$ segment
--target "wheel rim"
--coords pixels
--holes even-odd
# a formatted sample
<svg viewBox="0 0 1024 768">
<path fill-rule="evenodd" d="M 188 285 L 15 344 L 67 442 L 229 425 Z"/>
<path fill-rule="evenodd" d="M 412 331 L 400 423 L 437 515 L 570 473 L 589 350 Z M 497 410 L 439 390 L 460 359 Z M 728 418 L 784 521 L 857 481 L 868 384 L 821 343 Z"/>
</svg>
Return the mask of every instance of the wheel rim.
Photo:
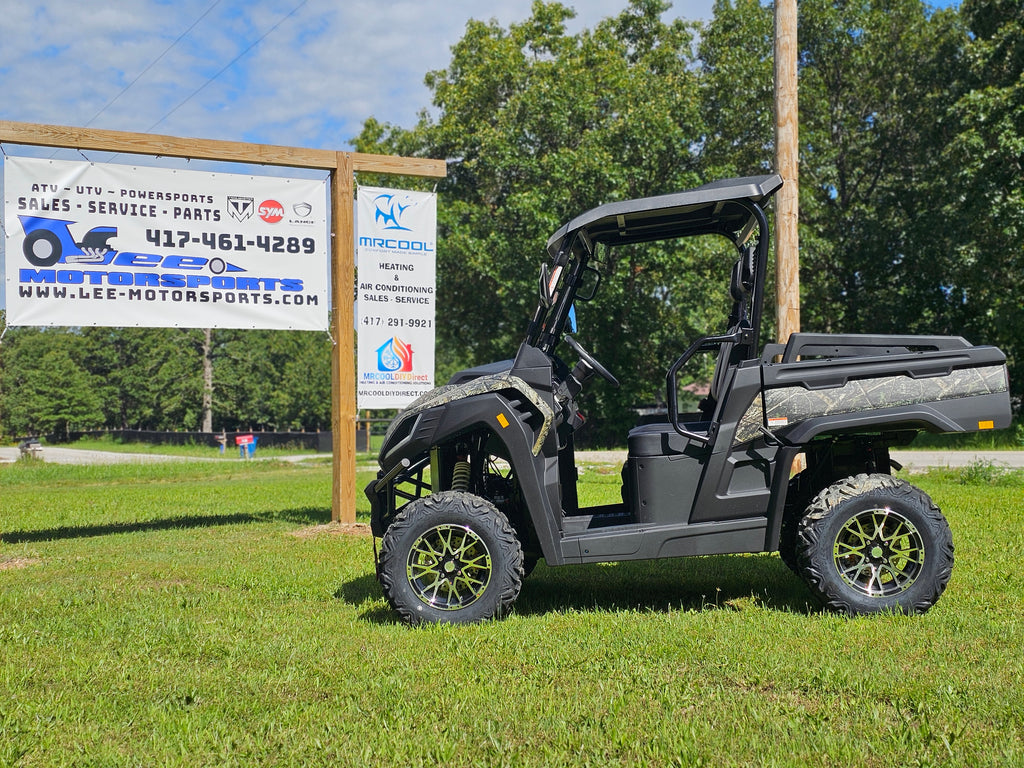
<svg viewBox="0 0 1024 768">
<path fill-rule="evenodd" d="M 51 258 L 54 252 L 54 247 L 52 243 L 45 239 L 40 239 L 32 243 L 31 249 L 33 256 L 38 260 L 43 261 Z"/>
<path fill-rule="evenodd" d="M 491 555 L 484 541 L 471 529 L 465 526 L 445 524 L 433 527 L 418 537 L 411 548 L 407 563 L 407 579 L 416 596 L 427 605 L 442 610 L 457 610 L 472 604 L 484 594 L 490 582 L 492 571 Z"/>
<path fill-rule="evenodd" d="M 904 592 L 915 582 L 922 570 L 925 560 L 925 549 L 923 539 L 918 529 L 909 519 L 890 508 L 872 508 L 858 513 L 849 519 L 840 530 L 835 540 L 833 550 L 834 563 L 841 579 L 856 590 L 870 597 L 881 598 Z"/>
</svg>

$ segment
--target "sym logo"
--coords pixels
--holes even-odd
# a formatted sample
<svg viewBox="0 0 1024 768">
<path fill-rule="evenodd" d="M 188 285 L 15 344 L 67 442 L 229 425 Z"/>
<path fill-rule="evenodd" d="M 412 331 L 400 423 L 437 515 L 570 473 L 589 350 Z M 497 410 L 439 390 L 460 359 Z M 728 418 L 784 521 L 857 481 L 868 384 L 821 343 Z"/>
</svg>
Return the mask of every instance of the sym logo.
<svg viewBox="0 0 1024 768">
<path fill-rule="evenodd" d="M 284 216 L 284 208 L 278 201 L 271 199 L 262 202 L 258 209 L 258 213 L 261 219 L 266 222 L 272 224 L 280 222 Z"/>
<path fill-rule="evenodd" d="M 374 201 L 375 209 L 374 221 L 379 225 L 382 221 L 384 230 L 394 230 L 411 231 L 410 227 L 402 226 L 400 220 L 406 210 L 410 207 L 411 203 L 403 205 L 398 201 L 397 196 L 389 193 L 384 193 L 376 197 Z"/>
</svg>

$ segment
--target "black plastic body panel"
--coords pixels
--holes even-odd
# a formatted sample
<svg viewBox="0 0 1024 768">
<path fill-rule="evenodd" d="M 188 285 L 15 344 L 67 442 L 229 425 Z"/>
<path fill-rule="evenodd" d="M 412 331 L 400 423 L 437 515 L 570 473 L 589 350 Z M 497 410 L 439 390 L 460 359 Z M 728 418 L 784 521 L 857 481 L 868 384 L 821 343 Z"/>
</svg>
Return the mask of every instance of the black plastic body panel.
<svg viewBox="0 0 1024 768">
<path fill-rule="evenodd" d="M 483 365 L 461 371 L 453 375 L 447 384 L 456 385 L 484 376 L 492 375 L 512 370 L 514 360 L 505 360 L 497 362 Z"/>
<path fill-rule="evenodd" d="M 808 335 L 813 343 L 805 344 L 804 334 L 795 334 L 788 347 L 798 351 L 825 349 L 848 354 L 855 350 L 862 354 L 842 357 L 762 364 L 766 422 L 771 422 L 773 407 L 785 416 L 786 424 L 771 431 L 788 443 L 805 443 L 823 432 L 908 428 L 940 432 L 959 432 L 1006 428 L 1012 420 L 1004 353 L 992 346 L 971 347 L 957 337 L 918 337 L 888 337 L 841 336 L 842 344 L 828 345 L 826 335 Z M 933 349 L 919 352 L 906 351 L 913 346 Z"/>
<path fill-rule="evenodd" d="M 763 550 L 767 520 L 762 518 L 696 524 L 678 523 L 655 526 L 632 524 L 614 528 L 600 528 L 582 535 L 564 537 L 561 544 L 565 562 L 585 563 L 748 552 L 759 552 Z"/>
<path fill-rule="evenodd" d="M 636 505 L 635 516 L 638 522 L 649 524 L 676 524 L 689 521 L 701 476 L 701 464 L 700 459 L 682 454 L 667 456 L 628 458 L 632 471 L 626 472 L 633 484 L 630 497 Z"/>
<path fill-rule="evenodd" d="M 912 378 L 923 378 L 945 375 L 958 368 L 1005 364 L 1005 356 L 1000 349 L 990 346 L 957 348 L 917 352 L 899 351 L 887 354 L 880 351 L 886 347 L 846 347 L 844 351 L 858 350 L 862 354 L 787 361 L 764 364 L 764 388 L 799 385 L 809 389 L 818 389 L 842 386 L 850 380 L 902 375 Z M 914 337 L 896 337 L 904 341 Z M 881 341 L 887 337 L 870 337 Z M 815 335 L 816 340 L 828 337 Z M 823 343 L 815 348 L 826 349 Z M 857 337 L 840 337 L 852 340 Z M 888 349 L 901 350 L 900 346 Z M 797 339 L 801 334 L 793 334 Z M 929 340 L 935 337 L 922 337 Z"/>
</svg>

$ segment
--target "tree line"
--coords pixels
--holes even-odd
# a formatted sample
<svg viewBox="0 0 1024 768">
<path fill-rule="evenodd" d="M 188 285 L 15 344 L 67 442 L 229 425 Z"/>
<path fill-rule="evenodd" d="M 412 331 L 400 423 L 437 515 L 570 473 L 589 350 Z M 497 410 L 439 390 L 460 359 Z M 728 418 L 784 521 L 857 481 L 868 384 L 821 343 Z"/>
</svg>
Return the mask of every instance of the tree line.
<svg viewBox="0 0 1024 768">
<path fill-rule="evenodd" d="M 668 4 L 659 0 L 631 0 L 621 13 L 569 35 L 570 7 L 537 0 L 528 19 L 505 27 L 493 21 L 470 21 L 446 68 L 426 74 L 433 104 L 408 128 L 368 119 L 354 144 L 358 151 L 447 158 L 450 175 L 439 184 L 437 381 L 461 368 L 512 356 L 536 301 L 536 278 L 548 236 L 567 219 L 600 203 L 685 189 L 719 178 L 771 172 L 773 155 L 772 68 L 773 9 L 755 0 L 718 0 L 707 24 L 664 19 Z M 975 343 L 997 344 L 1008 353 L 1014 397 L 1024 395 L 1024 305 L 1014 287 L 1024 270 L 1024 9 L 1019 0 L 964 0 L 958 8 L 936 11 L 920 0 L 802 0 L 799 4 L 801 273 L 803 330 L 828 332 L 957 334 Z M 6 432 L 100 425 L 188 429 L 245 427 L 314 428 L 330 424 L 329 339 L 316 334 L 273 332 L 22 328 L 10 330 L 0 347 L 0 422 Z M 587 401 L 593 443 L 618 443 L 638 407 L 664 403 L 664 372 L 695 336 L 720 331 L 727 312 L 729 250 L 720 244 L 696 243 L 611 253 L 599 297 L 578 307 L 579 339 L 624 382 L 621 389 L 595 386 Z M 422 180 L 360 177 L 359 182 L 418 188 Z"/>
<path fill-rule="evenodd" d="M 331 422 L 330 340 L 327 335 L 308 332 L 125 328 L 11 328 L 0 345 L 0 425 L 7 436 L 50 434 L 60 437 L 71 431 L 103 428 L 170 431 L 271 430 L 328 430 Z"/>
</svg>

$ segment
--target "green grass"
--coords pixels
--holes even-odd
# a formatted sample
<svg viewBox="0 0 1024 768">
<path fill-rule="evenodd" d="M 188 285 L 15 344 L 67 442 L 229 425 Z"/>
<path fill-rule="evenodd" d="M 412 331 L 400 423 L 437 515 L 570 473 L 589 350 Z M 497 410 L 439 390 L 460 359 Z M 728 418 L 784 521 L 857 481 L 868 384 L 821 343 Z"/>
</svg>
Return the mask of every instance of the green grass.
<svg viewBox="0 0 1024 768">
<path fill-rule="evenodd" d="M 412 765 L 604 766 L 613 765 L 1024 765 L 1024 531 L 1024 494 L 1019 474 L 952 471 L 913 478 L 945 508 L 957 541 L 957 565 L 949 589 L 934 610 L 922 617 L 883 616 L 850 620 L 818 612 L 802 584 L 772 555 L 716 557 L 538 570 L 526 581 L 514 615 L 504 621 L 466 627 L 410 628 L 397 624 L 376 586 L 370 538 L 330 533 L 330 468 L 316 464 L 190 462 L 77 468 L 22 461 L 0 468 L 0 766 L 109 765 Z M 595 467 L 582 474 L 581 496 L 593 504 L 618 498 L 618 472 Z"/>
</svg>

